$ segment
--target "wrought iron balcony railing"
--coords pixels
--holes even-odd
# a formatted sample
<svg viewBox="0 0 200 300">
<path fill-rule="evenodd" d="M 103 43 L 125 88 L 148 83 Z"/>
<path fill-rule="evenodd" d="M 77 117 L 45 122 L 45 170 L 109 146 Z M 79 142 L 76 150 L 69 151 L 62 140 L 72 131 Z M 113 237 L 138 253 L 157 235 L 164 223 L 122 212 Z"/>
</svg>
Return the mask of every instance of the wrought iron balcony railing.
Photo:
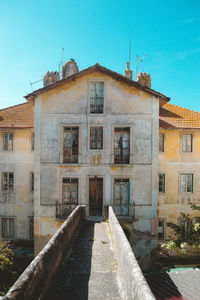
<svg viewBox="0 0 200 300">
<path fill-rule="evenodd" d="M 117 164 L 129 164 L 130 158 L 130 152 L 129 148 L 114 148 L 114 163 Z"/>
<path fill-rule="evenodd" d="M 78 163 L 78 147 L 73 147 L 71 148 L 64 148 L 63 151 L 63 162 L 66 163 Z"/>
<path fill-rule="evenodd" d="M 57 201 L 56 206 L 56 218 L 62 218 L 60 219 L 64 218 L 67 218 L 78 205 L 79 204 L 70 204 L 58 203 Z"/>
<path fill-rule="evenodd" d="M 90 113 L 103 113 L 103 102 L 104 98 L 102 97 L 91 97 L 90 100 Z"/>
</svg>

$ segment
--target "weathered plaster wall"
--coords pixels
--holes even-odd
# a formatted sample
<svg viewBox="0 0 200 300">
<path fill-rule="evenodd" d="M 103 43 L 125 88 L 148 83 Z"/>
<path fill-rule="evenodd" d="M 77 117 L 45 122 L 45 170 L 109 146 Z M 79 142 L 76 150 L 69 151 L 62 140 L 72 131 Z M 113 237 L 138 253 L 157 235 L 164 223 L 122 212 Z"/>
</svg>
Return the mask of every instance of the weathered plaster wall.
<svg viewBox="0 0 200 300">
<path fill-rule="evenodd" d="M 75 177 L 79 179 L 79 203 L 87 205 L 87 214 L 89 214 L 89 177 L 98 176 L 103 177 L 103 204 L 113 203 L 113 188 L 114 178 L 126 177 L 130 179 L 131 184 L 130 191 L 130 202 L 135 203 L 136 221 L 132 227 L 138 232 L 143 232 L 142 242 L 137 242 L 136 252 L 140 253 L 144 243 L 148 238 L 147 257 L 155 245 L 156 237 L 151 235 L 152 229 L 152 217 L 157 217 L 157 201 L 158 197 L 157 188 L 158 158 L 158 116 L 159 100 L 145 93 L 100 73 L 96 72 L 75 81 L 45 92 L 36 98 L 35 105 L 35 190 L 35 228 L 35 240 L 46 238 L 49 233 L 49 226 L 51 234 L 56 231 L 59 225 L 55 218 L 55 202 L 62 202 L 62 177 Z M 130 126 L 130 165 L 124 166 L 114 166 L 114 126 Z M 79 126 L 79 163 L 75 165 L 62 164 L 63 126 Z M 88 86 L 91 80 L 99 80 L 104 82 L 104 114 L 89 114 L 89 103 Z M 89 128 L 93 125 L 103 125 L 103 150 L 89 150 Z M 149 242 L 149 235 L 153 241 Z"/>
<path fill-rule="evenodd" d="M 140 300 L 141 299 L 145 300 L 146 299 L 151 300 L 155 299 L 148 285 L 140 268 L 133 252 L 130 246 L 120 225 L 119 224 L 111 207 L 109 207 L 109 224 L 111 229 L 111 233 L 113 238 L 116 257 L 118 264 L 119 273 L 123 286 L 126 295 L 125 299 L 128 300 L 136 299 Z M 144 265 L 144 267 L 148 268 L 148 265 Z"/>
<path fill-rule="evenodd" d="M 192 217 L 199 215 L 200 217 L 200 212 L 192 210 L 191 209 L 188 203 L 191 202 L 200 205 L 200 172 L 199 174 L 200 166 L 200 130 L 168 130 L 160 129 L 160 133 L 164 133 L 165 137 L 165 148 L 163 153 L 159 152 L 159 173 L 165 173 L 165 193 L 159 193 L 159 199 L 158 214 L 159 218 L 163 219 L 167 222 L 172 222 L 177 224 L 177 218 L 179 218 L 181 212 L 188 214 Z M 181 193 L 179 188 L 180 184 L 180 173 L 190 173 L 194 174 L 193 193 Z M 181 134 L 193 134 L 193 152 L 183 153 L 181 149 Z M 171 231 L 166 227 L 165 237 L 167 237 Z"/>
<path fill-rule="evenodd" d="M 30 172 L 34 172 L 34 154 L 31 150 L 31 133 L 34 129 L 14 129 L 0 129 L 0 138 L 1 142 L 0 149 L 0 217 L 15 217 L 15 238 L 20 239 L 29 239 L 29 218 L 27 217 L 33 216 L 33 192 L 30 191 Z M 10 192 L 10 193 L 2 191 L 2 172 L 14 172 L 14 192 Z M 3 151 L 3 132 L 13 132 L 13 137 L 14 143 L 12 152 Z"/>
</svg>

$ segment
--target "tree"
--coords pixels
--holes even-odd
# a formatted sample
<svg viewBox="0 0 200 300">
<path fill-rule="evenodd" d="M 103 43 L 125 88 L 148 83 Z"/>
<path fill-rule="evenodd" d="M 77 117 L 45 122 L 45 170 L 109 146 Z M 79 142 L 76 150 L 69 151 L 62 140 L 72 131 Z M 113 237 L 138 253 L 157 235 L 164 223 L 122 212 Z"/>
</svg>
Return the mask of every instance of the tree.
<svg viewBox="0 0 200 300">
<path fill-rule="evenodd" d="M 15 272 L 13 272 L 13 268 L 14 254 L 11 248 L 10 249 L 10 244 L 6 241 L 5 241 L 0 238 L 0 295 L 4 295 L 10 286 L 12 281 L 15 276 Z"/>
<path fill-rule="evenodd" d="M 188 214 L 181 213 L 180 215 L 180 219 L 181 221 L 179 225 L 177 225 L 173 223 L 166 223 L 166 225 L 172 229 L 174 234 L 174 237 L 169 237 L 169 238 L 166 242 L 161 245 L 162 248 L 169 250 L 178 250 L 183 253 L 187 253 L 187 249 L 189 245 L 190 246 L 194 248 L 200 248 L 200 217 L 196 216 L 194 219 L 194 224 L 193 221 Z M 200 210 L 200 206 L 195 205 L 191 203 L 190 202 L 190 207 L 194 210 Z"/>
</svg>

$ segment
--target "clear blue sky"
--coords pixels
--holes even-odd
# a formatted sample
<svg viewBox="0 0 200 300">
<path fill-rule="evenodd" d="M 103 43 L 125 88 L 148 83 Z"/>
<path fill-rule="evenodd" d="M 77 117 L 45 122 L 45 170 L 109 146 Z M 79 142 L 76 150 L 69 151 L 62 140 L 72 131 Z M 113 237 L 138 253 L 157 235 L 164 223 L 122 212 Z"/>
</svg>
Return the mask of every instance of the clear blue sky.
<svg viewBox="0 0 200 300">
<path fill-rule="evenodd" d="M 169 0 L 165 1 L 157 0 L 148 1 L 104 0 L 99 1 L 77 0 L 59 0 L 55 1 L 47 0 L 34 1 L 14 0 L 2 1 L 0 3 L 0 108 L 6 107 L 24 102 L 23 96 L 32 91 L 29 83 L 42 78 L 45 72 L 49 70 L 57 70 L 61 59 L 61 50 L 64 46 L 64 61 L 74 57 L 81 71 L 97 62 L 106 67 L 123 74 L 128 56 L 129 40 L 132 41 L 132 56 L 131 67 L 133 71 L 135 80 L 136 54 L 141 56 L 148 54 L 144 61 L 144 71 L 149 72 L 152 78 L 152 88 L 171 97 L 171 103 L 186 107 L 200 112 L 200 0 Z M 41 85 L 34 85 L 35 90 Z"/>
</svg>

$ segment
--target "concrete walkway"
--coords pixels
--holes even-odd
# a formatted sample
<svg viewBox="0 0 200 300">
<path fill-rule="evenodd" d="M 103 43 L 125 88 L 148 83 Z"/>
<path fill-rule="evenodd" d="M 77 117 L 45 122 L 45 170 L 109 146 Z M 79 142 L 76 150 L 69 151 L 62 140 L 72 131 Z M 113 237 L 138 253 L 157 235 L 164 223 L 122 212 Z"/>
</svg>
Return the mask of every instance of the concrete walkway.
<svg viewBox="0 0 200 300">
<path fill-rule="evenodd" d="M 62 269 L 59 273 L 57 280 L 56 279 L 57 284 L 51 297 L 51 300 L 59 299 L 84 300 L 88 299 L 91 300 L 120 300 L 125 299 L 120 279 L 118 275 L 118 264 L 114 256 L 112 240 L 108 223 L 104 222 L 98 222 L 86 221 L 82 225 L 77 237 L 72 245 L 71 254 L 67 261 L 63 265 Z"/>
</svg>

